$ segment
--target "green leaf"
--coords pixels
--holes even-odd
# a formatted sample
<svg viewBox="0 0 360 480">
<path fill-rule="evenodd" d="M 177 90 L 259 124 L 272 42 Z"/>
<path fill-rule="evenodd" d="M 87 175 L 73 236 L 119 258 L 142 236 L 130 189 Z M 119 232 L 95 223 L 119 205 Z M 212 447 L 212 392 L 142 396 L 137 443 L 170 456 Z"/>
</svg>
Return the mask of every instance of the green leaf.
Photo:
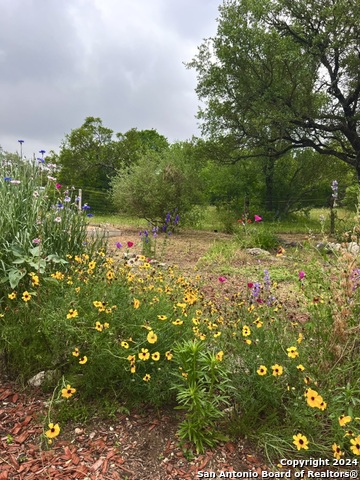
<svg viewBox="0 0 360 480">
<path fill-rule="evenodd" d="M 40 254 L 40 247 L 38 246 L 35 247 L 30 249 L 30 252 L 33 257 L 37 256 L 37 258 Z"/>
<path fill-rule="evenodd" d="M 21 264 L 25 263 L 26 259 L 24 258 L 20 258 L 13 260 L 12 263 L 15 264 Z"/>
<path fill-rule="evenodd" d="M 9 273 L 8 277 L 11 288 L 16 288 L 22 278 L 26 275 L 26 271 L 22 272 L 23 271 L 12 269 L 14 270 L 10 270 Z"/>
</svg>

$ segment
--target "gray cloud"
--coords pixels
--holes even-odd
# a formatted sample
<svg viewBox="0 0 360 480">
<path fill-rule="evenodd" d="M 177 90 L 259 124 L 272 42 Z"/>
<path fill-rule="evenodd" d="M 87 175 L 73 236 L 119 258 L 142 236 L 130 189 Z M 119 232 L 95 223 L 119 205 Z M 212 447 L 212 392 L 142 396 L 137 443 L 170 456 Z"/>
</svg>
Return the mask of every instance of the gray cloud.
<svg viewBox="0 0 360 480">
<path fill-rule="evenodd" d="M 190 60 L 204 37 L 215 35 L 218 0 L 75 0 L 3 0 L 0 4 L 0 121 L 0 145 L 6 150 L 13 151 L 18 148 L 17 139 L 25 139 L 24 150 L 28 156 L 43 148 L 57 150 L 66 133 L 80 126 L 88 115 L 101 117 L 104 125 L 118 132 L 124 132 L 131 128 L 154 128 L 171 140 L 182 140 L 198 133 L 196 126 L 197 99 L 194 90 L 196 85 L 195 72 L 187 70 L 182 63 Z"/>
</svg>

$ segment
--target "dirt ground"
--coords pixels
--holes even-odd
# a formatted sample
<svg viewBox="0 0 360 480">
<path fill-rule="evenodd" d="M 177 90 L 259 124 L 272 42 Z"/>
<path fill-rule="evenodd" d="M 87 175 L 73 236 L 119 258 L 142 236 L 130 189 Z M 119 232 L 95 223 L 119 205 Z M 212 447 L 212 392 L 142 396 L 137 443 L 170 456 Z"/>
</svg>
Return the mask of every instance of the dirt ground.
<svg viewBox="0 0 360 480">
<path fill-rule="evenodd" d="M 114 418 L 101 422 L 95 418 L 85 425 L 80 424 L 64 426 L 62 433 L 50 450 L 43 450 L 40 441 L 43 428 L 45 405 L 49 398 L 38 389 L 23 388 L 3 377 L 0 387 L 0 480 L 39 480 L 43 479 L 82 480 L 190 480 L 199 478 L 219 478 L 220 472 L 256 472 L 261 479 L 261 470 L 270 469 L 260 452 L 241 439 L 222 443 L 218 447 L 198 456 L 187 455 L 179 446 L 176 431 L 179 420 L 174 410 L 151 410 L 133 411 L 129 414 L 119 414 Z M 170 264 L 177 264 L 183 273 L 189 275 L 194 274 L 199 261 L 218 240 L 230 240 L 230 235 L 214 232 L 202 232 L 184 231 L 170 237 L 167 241 L 161 261 Z M 128 241 L 133 242 L 133 250 L 140 254 L 139 229 L 123 227 L 119 230 L 107 225 L 110 247 L 116 255 L 121 256 L 123 251 L 115 246 L 120 241 L 125 249 Z M 198 272 L 206 279 L 204 287 L 210 295 L 218 295 L 213 286 L 219 284 L 213 265 L 205 265 Z M 257 262 L 254 258 L 239 253 L 239 265 Z M 229 278 L 229 288 L 234 289 L 241 284 L 241 278 Z M 162 244 L 161 239 L 157 246 L 161 252 Z M 198 472 L 205 472 L 202 477 Z"/>
</svg>

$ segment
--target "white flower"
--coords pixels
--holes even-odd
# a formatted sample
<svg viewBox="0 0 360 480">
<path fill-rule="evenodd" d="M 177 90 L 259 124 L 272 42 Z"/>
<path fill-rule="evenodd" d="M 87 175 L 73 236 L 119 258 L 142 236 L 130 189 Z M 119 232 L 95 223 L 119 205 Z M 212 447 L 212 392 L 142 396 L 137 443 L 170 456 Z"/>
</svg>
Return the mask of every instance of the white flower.
<svg viewBox="0 0 360 480">
<path fill-rule="evenodd" d="M 62 222 L 61 221 L 61 217 L 57 216 L 59 217 L 57 217 L 53 220 L 58 223 Z"/>
</svg>

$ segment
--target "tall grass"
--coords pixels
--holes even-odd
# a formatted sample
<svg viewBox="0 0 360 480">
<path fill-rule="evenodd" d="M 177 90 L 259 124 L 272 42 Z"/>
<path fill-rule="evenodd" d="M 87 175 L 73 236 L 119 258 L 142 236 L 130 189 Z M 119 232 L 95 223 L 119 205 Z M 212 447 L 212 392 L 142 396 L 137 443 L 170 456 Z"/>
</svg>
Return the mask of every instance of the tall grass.
<svg viewBox="0 0 360 480">
<path fill-rule="evenodd" d="M 308 235 L 312 234 L 320 236 L 324 234 L 328 235 L 330 232 L 330 209 L 321 208 L 313 209 L 308 212 L 300 212 L 292 214 L 287 217 L 275 220 L 270 216 L 261 213 L 268 233 L 273 235 L 292 234 Z M 182 226 L 185 228 L 191 228 L 195 230 L 227 232 L 230 229 L 232 233 L 237 229 L 238 225 L 237 219 L 234 217 L 225 221 L 223 212 L 219 212 L 215 206 L 196 207 L 197 214 L 193 216 L 193 221 Z M 143 228 L 147 226 L 146 220 L 136 217 L 115 213 L 111 215 L 98 214 L 91 221 L 92 224 L 107 224 L 115 226 L 131 226 L 139 228 Z M 335 225 L 338 233 L 344 231 L 351 224 L 354 213 L 342 208 L 336 208 L 336 221 Z"/>
</svg>

